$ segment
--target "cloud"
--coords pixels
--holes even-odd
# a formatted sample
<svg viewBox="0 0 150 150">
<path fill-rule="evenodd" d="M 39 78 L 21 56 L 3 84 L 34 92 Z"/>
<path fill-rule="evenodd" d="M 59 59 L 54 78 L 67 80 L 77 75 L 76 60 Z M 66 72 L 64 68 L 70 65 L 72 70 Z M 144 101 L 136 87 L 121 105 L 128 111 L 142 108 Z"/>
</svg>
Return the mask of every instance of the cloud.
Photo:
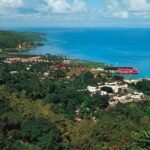
<svg viewBox="0 0 150 150">
<path fill-rule="evenodd" d="M 53 13 L 74 13 L 85 12 L 87 11 L 86 4 L 83 0 L 73 0 L 73 2 L 72 3 L 67 0 L 43 0 L 44 3 L 45 1 L 45 5 L 44 5 L 38 9 L 41 11 L 49 12 L 47 11 L 49 11 Z"/>
<path fill-rule="evenodd" d="M 129 10 L 134 11 L 150 11 L 150 2 L 149 2 L 146 0 L 124 0 L 124 4 L 128 7 Z"/>
<path fill-rule="evenodd" d="M 112 15 L 114 17 L 125 19 L 127 19 L 129 17 L 129 13 L 126 11 L 119 11 L 117 12 L 113 12 Z"/>
<path fill-rule="evenodd" d="M 129 13 L 126 9 L 122 8 L 123 4 L 122 6 L 123 2 L 123 0 L 122 1 L 118 0 L 105 0 L 106 10 L 106 16 L 109 17 L 121 18 L 125 19 L 129 17 Z"/>
<path fill-rule="evenodd" d="M 107 8 L 106 13 L 107 11 L 107 16 L 123 18 L 127 18 L 131 16 L 138 16 L 145 17 L 148 13 L 150 16 L 150 2 L 147 0 L 105 0 L 106 8 Z"/>
<path fill-rule="evenodd" d="M 0 16 L 5 17 L 17 15 L 17 9 L 23 6 L 23 1 L 21 0 L 0 0 Z"/>
<path fill-rule="evenodd" d="M 7 7 L 13 8 L 17 8 L 23 6 L 23 1 L 21 0 L 0 0 L 0 7 L 5 7 L 9 8 Z"/>
<path fill-rule="evenodd" d="M 71 8 L 72 6 L 72 11 L 75 12 L 87 12 L 87 10 L 86 3 L 84 1 L 80 0 L 74 0 L 72 5 Z"/>
<path fill-rule="evenodd" d="M 118 0 L 105 0 L 105 2 L 107 9 L 113 11 L 119 8 L 120 7 L 119 2 Z"/>
<path fill-rule="evenodd" d="M 127 23 L 128 24 L 135 23 L 135 20 L 141 24 L 145 22 L 150 22 L 150 0 L 0 0 L 0 18 L 2 18 L 4 23 L 6 20 L 10 20 L 11 24 L 16 23 L 24 25 L 26 23 L 35 25 L 36 23 L 39 24 L 41 23 L 42 26 L 47 25 L 47 26 L 54 25 L 52 26 L 62 25 L 67 26 L 67 24 L 74 26 L 78 26 L 82 25 L 89 26 L 102 24 L 107 25 L 111 24 L 112 25 L 121 23 L 123 24 Z M 2 19 L 1 19 L 0 24 L 2 24 Z M 10 23 L 5 23 L 8 24 Z"/>
</svg>

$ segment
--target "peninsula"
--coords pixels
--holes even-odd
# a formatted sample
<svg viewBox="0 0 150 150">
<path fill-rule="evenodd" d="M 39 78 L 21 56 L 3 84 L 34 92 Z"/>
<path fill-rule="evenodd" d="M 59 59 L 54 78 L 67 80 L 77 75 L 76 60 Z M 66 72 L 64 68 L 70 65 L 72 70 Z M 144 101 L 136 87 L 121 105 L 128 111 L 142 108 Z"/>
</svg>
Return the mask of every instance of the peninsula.
<svg viewBox="0 0 150 150">
<path fill-rule="evenodd" d="M 0 30 L 0 52 L 6 52 L 23 50 L 27 50 L 36 48 L 38 46 L 44 46 L 43 41 L 46 40 L 45 35 L 45 34 L 40 33 L 26 32 L 22 32 L 8 31 Z"/>
</svg>

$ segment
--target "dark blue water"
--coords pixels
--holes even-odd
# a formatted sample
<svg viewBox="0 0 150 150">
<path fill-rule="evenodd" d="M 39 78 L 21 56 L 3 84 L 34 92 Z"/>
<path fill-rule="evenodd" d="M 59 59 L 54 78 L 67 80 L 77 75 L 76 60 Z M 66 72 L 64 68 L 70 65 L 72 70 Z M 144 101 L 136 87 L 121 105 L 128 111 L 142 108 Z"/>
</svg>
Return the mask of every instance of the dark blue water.
<svg viewBox="0 0 150 150">
<path fill-rule="evenodd" d="M 48 53 L 55 54 L 61 54 L 69 56 L 74 58 L 78 58 L 88 60 L 104 62 L 111 65 L 120 66 L 129 66 L 138 68 L 140 70 L 140 74 L 136 76 L 132 76 L 137 78 L 146 77 L 150 77 L 150 29 L 113 29 L 103 28 L 99 29 L 79 28 L 70 28 L 66 29 L 64 28 L 60 29 L 54 28 L 38 28 L 34 29 L 16 29 L 22 31 L 28 31 L 46 33 L 47 35 L 47 40 L 44 47 L 40 47 L 35 50 L 24 52 L 24 54 L 44 54 Z"/>
</svg>

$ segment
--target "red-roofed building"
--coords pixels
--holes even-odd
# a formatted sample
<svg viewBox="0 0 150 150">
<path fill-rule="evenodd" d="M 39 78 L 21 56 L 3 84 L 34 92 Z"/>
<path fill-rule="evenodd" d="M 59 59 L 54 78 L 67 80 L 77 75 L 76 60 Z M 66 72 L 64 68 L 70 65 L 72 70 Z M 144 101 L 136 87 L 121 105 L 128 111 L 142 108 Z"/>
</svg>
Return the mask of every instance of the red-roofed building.
<svg viewBox="0 0 150 150">
<path fill-rule="evenodd" d="M 133 68 L 119 68 L 116 72 L 116 73 L 121 74 L 139 74 L 139 71 L 137 69 Z"/>
<path fill-rule="evenodd" d="M 78 67 L 77 66 L 76 71 L 87 71 L 87 68 L 85 67 Z"/>
<path fill-rule="evenodd" d="M 69 65 L 64 63 L 59 63 L 61 64 L 54 65 L 58 68 L 65 68 L 69 67 Z"/>
</svg>

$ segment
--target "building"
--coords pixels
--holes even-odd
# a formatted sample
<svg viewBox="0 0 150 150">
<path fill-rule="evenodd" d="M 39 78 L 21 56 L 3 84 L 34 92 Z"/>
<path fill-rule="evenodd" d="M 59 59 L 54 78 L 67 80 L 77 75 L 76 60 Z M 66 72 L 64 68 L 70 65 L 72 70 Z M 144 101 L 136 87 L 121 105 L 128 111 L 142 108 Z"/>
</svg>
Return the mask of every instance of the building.
<svg viewBox="0 0 150 150">
<path fill-rule="evenodd" d="M 45 72 L 43 73 L 44 77 L 48 77 L 49 76 L 49 72 Z"/>
<path fill-rule="evenodd" d="M 61 69 L 63 69 L 69 67 L 69 64 L 61 63 L 54 66 Z"/>
<path fill-rule="evenodd" d="M 87 71 L 87 68 L 85 67 L 78 67 L 77 66 L 76 71 L 81 72 L 83 71 Z"/>
<path fill-rule="evenodd" d="M 120 68 L 115 72 L 118 74 L 139 74 L 139 71 L 137 69 L 133 68 Z"/>
<path fill-rule="evenodd" d="M 103 96 L 109 94 L 105 91 L 101 90 L 101 88 L 97 86 L 98 87 L 88 86 L 87 89 L 91 94 L 91 96 L 97 93 L 99 93 Z"/>
<path fill-rule="evenodd" d="M 12 62 L 8 60 L 4 60 L 1 62 L 8 64 L 12 64 Z"/>
<path fill-rule="evenodd" d="M 71 60 L 67 59 L 65 61 L 64 59 L 62 63 L 66 64 L 70 64 L 71 62 Z"/>
<path fill-rule="evenodd" d="M 29 62 L 43 62 L 44 60 L 40 57 L 42 56 L 34 56 L 32 57 L 11 57 L 6 59 L 6 61 L 8 61 L 12 63 L 21 62 L 25 63 L 26 61 L 26 63 Z"/>
<path fill-rule="evenodd" d="M 143 100 L 144 96 L 144 93 L 134 92 L 135 93 L 130 93 L 126 95 L 119 96 L 119 95 L 113 97 L 111 101 L 109 102 L 110 106 L 114 106 L 118 104 L 119 102 L 124 104 L 135 101 L 139 101 Z"/>
<path fill-rule="evenodd" d="M 136 84 L 140 81 L 142 81 L 142 79 L 124 79 L 124 82 L 130 84 Z"/>
<path fill-rule="evenodd" d="M 99 71 L 97 72 L 101 71 L 104 72 L 102 71 L 106 71 L 102 68 L 98 67 L 99 68 L 92 68 L 91 71 Z"/>
<path fill-rule="evenodd" d="M 123 84 L 116 82 L 112 82 L 114 83 L 105 83 L 105 84 L 98 86 L 101 88 L 108 87 L 112 89 L 114 93 L 124 92 L 124 91 L 128 90 L 128 84 Z"/>
<path fill-rule="evenodd" d="M 98 92 L 101 92 L 102 95 L 106 95 L 110 92 L 106 90 L 105 91 L 105 87 L 107 89 L 108 88 L 112 89 L 112 92 L 116 94 L 119 93 L 121 93 L 122 91 L 122 93 L 128 90 L 128 84 L 123 84 L 116 82 L 111 82 L 113 83 L 109 83 L 101 84 L 97 86 L 88 86 L 87 89 L 90 93 L 95 94 Z"/>
<path fill-rule="evenodd" d="M 125 74 L 139 74 L 139 70 L 135 68 L 131 67 L 105 67 L 104 69 L 109 72 L 113 74 L 122 74 L 120 75 Z"/>
<path fill-rule="evenodd" d="M 100 88 L 98 87 L 88 86 L 87 89 L 90 93 L 95 94 L 100 91 Z"/>
<path fill-rule="evenodd" d="M 131 96 L 132 99 L 140 99 L 144 98 L 144 93 L 140 92 L 134 92 Z"/>
</svg>

